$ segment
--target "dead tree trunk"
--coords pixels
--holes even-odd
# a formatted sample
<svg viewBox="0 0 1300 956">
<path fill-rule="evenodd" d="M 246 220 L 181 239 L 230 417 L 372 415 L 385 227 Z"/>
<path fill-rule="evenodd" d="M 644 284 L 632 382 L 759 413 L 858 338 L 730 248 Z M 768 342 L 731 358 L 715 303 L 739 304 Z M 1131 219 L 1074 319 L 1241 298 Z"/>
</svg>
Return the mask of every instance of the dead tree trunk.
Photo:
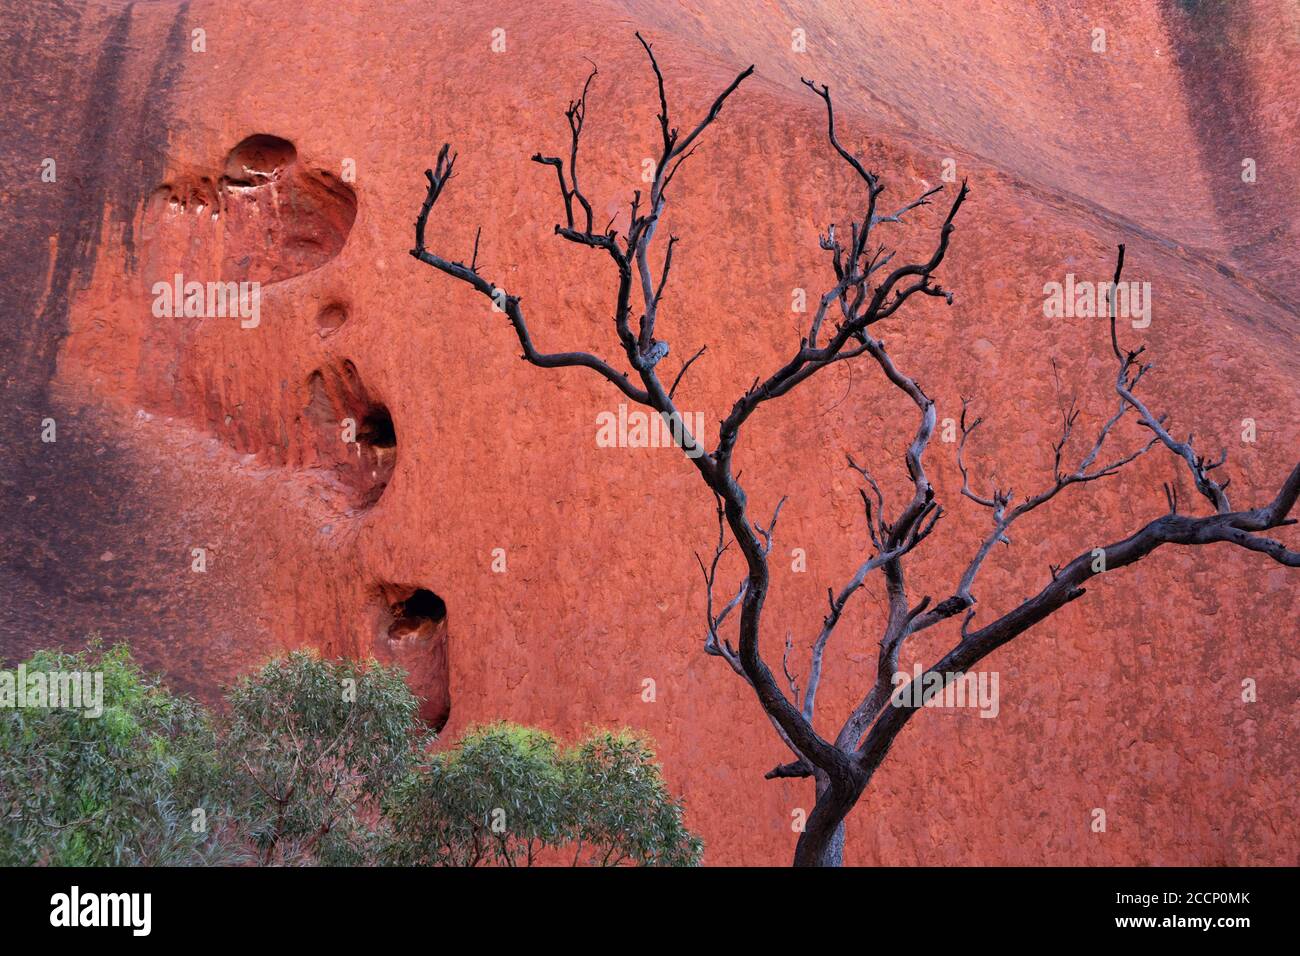
<svg viewBox="0 0 1300 956">
<path fill-rule="evenodd" d="M 565 213 L 558 236 L 608 255 L 618 276 L 612 326 L 629 373 L 591 352 L 541 352 L 534 344 L 518 298 L 480 275 L 477 264 L 478 238 L 468 265 L 444 258 L 426 247 L 427 219 L 451 177 L 456 157 L 442 146 L 415 224 L 413 257 L 474 288 L 506 313 L 528 362 L 542 368 L 585 367 L 604 377 L 627 398 L 657 412 L 669 422 L 717 503 L 717 537 L 710 561 L 697 555 L 706 586 L 705 653 L 721 658 L 752 690 L 793 760 L 770 771 L 768 777 L 813 777 L 816 800 L 794 852 L 796 865 L 837 865 L 842 861 L 845 818 L 859 800 L 898 734 L 924 702 L 893 693 L 901 649 L 909 636 L 962 615 L 952 648 L 921 675 L 942 685 L 1082 595 L 1088 579 L 1139 561 L 1163 545 L 1231 544 L 1263 554 L 1286 566 L 1300 567 L 1300 553 L 1259 533 L 1296 522 L 1289 515 L 1300 493 L 1300 463 L 1291 471 L 1271 503 L 1234 511 L 1222 484 L 1211 477 L 1227 456 L 1209 462 L 1186 441 L 1176 439 L 1135 393 L 1151 365 L 1139 361 L 1145 349 L 1121 349 L 1110 304 L 1110 342 L 1116 361 L 1116 412 L 1096 429 L 1095 439 L 1071 469 L 1064 457 L 1079 416 L 1073 404 L 1062 411 L 1061 436 L 1054 446 L 1054 479 L 1035 495 L 1017 500 L 1009 489 L 975 490 L 965 462 L 966 444 L 982 420 L 969 420 L 964 402 L 957 460 L 963 479 L 962 496 L 989 513 L 990 528 L 955 586 L 940 584 L 913 604 L 903 569 L 911 554 L 930 536 L 942 514 L 923 464 L 936 422 L 935 402 L 896 364 L 874 330 L 918 295 L 954 300 L 935 280 L 968 189 L 962 184 L 939 227 L 933 251 L 926 260 L 901 265 L 874 238 L 877 229 L 927 205 L 944 187 L 930 189 L 889 213 L 877 208 L 885 186 L 837 139 L 830 90 L 803 80 L 825 106 L 829 146 L 854 172 L 864 193 L 845 200 L 861 210 L 843 231 L 831 225 L 820 240 L 834 276 L 793 356 L 766 379 L 759 375 L 722 421 L 717 445 L 706 453 L 686 427 L 673 398 L 703 347 L 682 364 L 669 387 L 658 374 L 669 345 L 658 337 L 658 313 L 678 237 L 669 237 L 657 277 L 649 253 L 664 211 L 668 187 L 702 134 L 753 68 L 741 71 L 687 135 L 671 124 L 663 76 L 649 44 L 638 35 L 656 79 L 662 147 L 647 195 L 633 193 L 626 230 L 594 230 L 593 207 L 578 184 L 577 158 L 594 71 L 566 112 L 570 132 L 568 159 L 534 154 L 533 161 L 554 168 Z M 744 426 L 755 412 L 833 364 L 857 359 L 875 363 L 886 380 L 916 406 L 918 423 L 902 462 L 911 496 L 891 506 L 871 472 L 848 457 L 848 464 L 862 479 L 861 499 L 873 549 L 838 591 L 829 589 L 829 607 L 814 638 L 803 691 L 782 658 L 784 688 L 761 654 L 762 613 L 770 582 L 768 558 L 784 497 L 765 525 L 755 519 L 733 463 Z M 1108 478 L 1159 444 L 1187 468 L 1210 513 L 1198 516 L 1181 513 L 1172 486 L 1165 486 L 1169 511 L 1122 540 L 1084 552 L 1051 572 L 1051 581 L 1035 594 L 974 631 L 976 579 L 985 559 L 1015 521 L 1070 487 Z M 888 600 L 874 679 L 831 737 L 817 731 L 814 715 L 825 650 L 849 602 L 875 571 L 883 577 Z M 745 574 L 719 607 L 719 564 L 733 542 L 745 561 Z M 1146 430 L 1144 443 L 1111 454 L 1106 444 L 1115 426 L 1127 417 Z M 733 615 L 737 618 L 735 646 L 720 631 Z M 1121 244 L 1114 278 L 1118 286 L 1125 253 Z"/>
</svg>

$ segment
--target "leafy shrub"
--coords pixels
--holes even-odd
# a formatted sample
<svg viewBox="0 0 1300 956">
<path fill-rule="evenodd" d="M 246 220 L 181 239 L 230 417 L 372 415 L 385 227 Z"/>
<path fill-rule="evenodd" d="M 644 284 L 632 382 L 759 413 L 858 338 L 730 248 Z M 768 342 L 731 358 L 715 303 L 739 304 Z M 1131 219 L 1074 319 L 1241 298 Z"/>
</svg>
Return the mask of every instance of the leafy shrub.
<svg viewBox="0 0 1300 956">
<path fill-rule="evenodd" d="M 228 713 L 215 723 L 197 702 L 168 692 L 157 678 L 142 674 L 123 645 L 106 651 L 96 641 L 80 652 L 41 651 L 25 664 L 28 672 L 91 672 L 103 675 L 102 713 L 89 717 L 82 709 L 0 708 L 0 865 L 193 865 L 211 863 L 362 865 L 385 861 L 405 865 L 691 865 L 700 862 L 701 842 L 683 826 L 681 804 L 668 794 L 647 741 L 628 731 L 596 731 L 567 751 L 543 731 L 502 722 L 472 729 L 451 750 L 425 755 L 428 735 L 400 670 L 294 652 L 241 679 L 228 696 Z"/>
<path fill-rule="evenodd" d="M 454 749 L 439 754 L 395 789 L 384 809 L 392 827 L 388 852 L 390 861 L 405 865 L 530 865 L 545 861 L 595 864 L 690 865 L 699 862 L 702 843 L 683 826 L 681 805 L 668 794 L 646 741 L 630 732 L 598 731 L 563 753 L 548 733 L 503 722 L 470 730 Z"/>
<path fill-rule="evenodd" d="M 214 730 L 204 710 L 192 700 L 169 693 L 156 678 L 143 675 L 123 645 L 106 650 L 94 640 L 81 652 L 40 651 L 25 663 L 26 672 L 93 672 L 102 674 L 102 715 L 90 718 L 81 709 L 0 708 L 0 865 L 179 865 L 218 861 L 223 851 L 219 842 L 209 838 L 209 818 L 219 818 L 222 807 Z"/>
<path fill-rule="evenodd" d="M 647 739 L 630 731 L 597 730 L 565 754 L 562 764 L 566 779 L 565 801 L 571 818 L 571 839 L 576 845 L 574 861 L 597 865 L 614 865 L 626 862 L 670 866 L 697 865 L 702 854 L 702 841 L 684 827 L 682 804 L 668 794 Z"/>
<path fill-rule="evenodd" d="M 413 766 L 425 733 L 417 719 L 418 702 L 406 686 L 400 670 L 342 660 L 330 662 L 301 651 L 273 661 L 241 680 L 229 695 L 230 711 L 224 727 L 222 750 L 226 772 L 236 788 L 239 819 L 264 864 L 314 862 L 335 865 L 357 865 L 372 861 L 376 850 L 379 798 L 388 788 L 405 777 Z"/>
</svg>

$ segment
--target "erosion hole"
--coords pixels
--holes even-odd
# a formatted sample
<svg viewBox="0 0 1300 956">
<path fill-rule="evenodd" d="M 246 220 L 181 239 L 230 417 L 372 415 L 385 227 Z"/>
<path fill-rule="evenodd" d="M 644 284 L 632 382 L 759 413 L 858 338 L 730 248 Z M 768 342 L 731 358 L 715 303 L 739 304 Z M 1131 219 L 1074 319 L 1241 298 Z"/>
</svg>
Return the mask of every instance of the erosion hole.
<svg viewBox="0 0 1300 956">
<path fill-rule="evenodd" d="M 371 446 L 376 449 L 396 449 L 397 439 L 392 419 L 386 407 L 378 406 L 370 410 L 361 421 L 358 433 L 358 441 Z"/>
<path fill-rule="evenodd" d="M 149 221 L 145 233 L 161 252 L 160 274 L 169 276 L 176 271 L 229 281 L 279 282 L 320 268 L 340 254 L 357 217 L 357 195 L 351 186 L 333 174 L 303 163 L 293 142 L 264 132 L 243 139 L 220 160 L 159 187 L 148 205 Z"/>
<path fill-rule="evenodd" d="M 419 716 L 436 732 L 446 725 L 450 711 L 447 608 L 443 598 L 427 588 L 388 585 L 380 588 L 379 628 L 375 640 L 375 655 L 381 661 L 399 666 L 406 671 L 408 684 L 415 695 L 421 698 Z"/>
<path fill-rule="evenodd" d="M 388 408 L 371 396 L 353 363 L 346 361 L 313 371 L 307 382 L 308 402 L 303 414 L 309 433 L 304 444 L 303 461 L 305 465 L 332 470 L 342 486 L 348 493 L 353 507 L 367 508 L 378 502 L 395 472 L 398 451 L 396 430 Z"/>
<path fill-rule="evenodd" d="M 269 134 L 255 134 L 243 140 L 231 150 L 227 157 L 224 172 L 226 184 L 237 186 L 257 186 L 269 180 L 295 163 L 297 159 L 297 150 L 291 142 Z"/>
<path fill-rule="evenodd" d="M 338 330 L 347 321 L 348 315 L 347 309 L 342 303 L 330 303 L 320 310 L 316 317 L 317 333 L 323 338 Z"/>
<path fill-rule="evenodd" d="M 445 602 L 430 590 L 418 587 L 410 597 L 393 605 L 391 609 L 394 620 L 388 631 L 390 639 L 394 639 L 426 627 L 435 628 L 446 619 L 447 613 Z"/>
</svg>

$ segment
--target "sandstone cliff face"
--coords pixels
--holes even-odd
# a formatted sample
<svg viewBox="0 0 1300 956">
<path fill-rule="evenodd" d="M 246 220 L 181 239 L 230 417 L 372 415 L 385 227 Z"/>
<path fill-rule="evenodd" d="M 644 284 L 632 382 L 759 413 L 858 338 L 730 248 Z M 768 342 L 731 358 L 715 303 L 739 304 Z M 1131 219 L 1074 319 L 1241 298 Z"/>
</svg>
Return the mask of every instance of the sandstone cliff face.
<svg viewBox="0 0 1300 956">
<path fill-rule="evenodd" d="M 1229 448 L 1235 502 L 1270 497 L 1297 451 L 1295 62 L 1298 14 L 1285 1 L 976 3 L 939 15 L 926 3 L 549 2 L 544 5 L 331 2 L 60 5 L 6 29 L 18 65 L 5 81 L 64 91 L 56 115 L 31 114 L 7 101 L 5 279 L 6 474 L 1 649 L 7 658 L 99 629 L 203 695 L 278 647 L 304 645 L 403 663 L 448 734 L 499 716 L 571 734 L 592 723 L 647 729 L 715 864 L 786 862 L 793 810 L 811 807 L 810 785 L 760 779 L 786 757 L 746 687 L 702 649 L 703 596 L 692 551 L 709 547 L 713 502 L 678 450 L 597 448 L 596 416 L 620 404 L 609 384 L 584 371 L 544 372 L 522 362 L 503 315 L 407 255 L 426 168 L 444 140 L 459 151 L 458 175 L 429 223 L 430 246 L 467 258 L 480 225 L 482 271 L 522 297 L 540 348 L 612 351 L 610 268 L 555 239 L 555 180 L 527 157 L 564 148 L 563 109 L 597 61 L 583 176 L 599 217 L 622 213 L 656 140 L 654 88 L 632 30 L 650 32 L 684 124 L 746 63 L 758 66 L 676 182 L 666 230 L 682 238 L 660 325 L 675 362 L 710 346 L 680 394 L 716 440 L 716 423 L 756 374 L 776 368 L 798 339 L 793 289 L 819 295 L 831 280 L 816 234 L 857 206 L 855 186 L 826 147 L 820 103 L 797 83 L 806 74 L 835 88 L 845 142 L 868 157 L 900 202 L 940 180 L 946 159 L 973 185 L 942 277 L 956 304 L 927 301 L 884 332 L 891 351 L 952 418 L 969 395 L 988 420 L 971 450 L 980 477 L 1027 491 L 1047 480 L 1060 412 L 1054 365 L 1093 423 L 1111 411 L 1112 367 L 1097 320 L 1044 318 L 1044 283 L 1109 276 L 1115 242 L 1128 242 L 1128 278 L 1152 283 L 1151 327 L 1125 331 L 1156 359 L 1147 394 L 1205 449 Z M 849 863 L 1296 863 L 1295 577 L 1267 561 L 1217 549 L 1165 552 L 1119 574 L 987 662 L 1000 673 L 1000 716 L 934 711 L 913 720 L 850 822 Z M 888 494 L 901 495 L 913 411 L 866 367 L 842 367 L 758 415 L 739 455 L 759 514 L 788 493 L 777 553 L 807 552 L 807 571 L 776 562 L 767 651 L 776 659 L 789 631 L 801 671 L 826 599 L 869 546 L 845 452 L 872 462 Z M 1051 564 L 1127 533 L 1165 508 L 1159 485 L 1179 472 L 1156 453 L 1122 477 L 1070 492 L 994 558 L 976 592 L 987 617 L 1040 587 Z M 915 593 L 946 594 L 985 528 L 986 515 L 961 501 L 952 446 L 936 442 L 928 460 L 946 516 L 922 558 Z M 882 595 L 862 595 L 832 646 L 819 709 L 828 726 L 847 710 L 873 664 Z M 153 288 L 174 277 L 262 283 L 258 320 L 155 316 Z M 927 248 L 938 214 L 929 209 L 890 237 L 907 252 Z M 931 661 L 954 637 L 942 627 L 915 638 L 904 659 Z M 45 155 L 59 158 L 58 184 L 32 183 Z M 44 417 L 58 421 L 58 443 L 39 442 Z M 1258 703 L 1241 702 L 1242 679 L 1258 681 Z M 1089 831 L 1096 807 L 1107 810 L 1108 833 Z M 1107 53 L 1092 53 L 1094 27 L 1106 29 Z M 1257 161 L 1257 182 L 1241 181 L 1244 158 Z M 1243 419 L 1257 422 L 1258 441 L 1242 442 Z"/>
</svg>

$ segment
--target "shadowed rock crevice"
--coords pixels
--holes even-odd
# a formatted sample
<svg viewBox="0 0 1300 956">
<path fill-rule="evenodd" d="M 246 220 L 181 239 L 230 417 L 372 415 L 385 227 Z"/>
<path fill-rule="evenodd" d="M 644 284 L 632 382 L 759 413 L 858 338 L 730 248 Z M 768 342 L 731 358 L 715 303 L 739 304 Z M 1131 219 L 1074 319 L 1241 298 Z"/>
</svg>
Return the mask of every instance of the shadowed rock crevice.
<svg viewBox="0 0 1300 956">
<path fill-rule="evenodd" d="M 360 422 L 357 434 L 357 441 L 364 447 L 372 450 L 376 457 L 390 453 L 394 456 L 397 443 L 396 433 L 391 416 L 387 408 L 381 405 L 376 405 L 369 408 Z"/>
<path fill-rule="evenodd" d="M 397 640 L 428 627 L 436 627 L 445 621 L 447 614 L 445 602 L 433 592 L 423 588 L 417 588 L 405 599 L 394 604 L 391 609 L 394 619 L 388 631 L 389 640 Z"/>
</svg>

